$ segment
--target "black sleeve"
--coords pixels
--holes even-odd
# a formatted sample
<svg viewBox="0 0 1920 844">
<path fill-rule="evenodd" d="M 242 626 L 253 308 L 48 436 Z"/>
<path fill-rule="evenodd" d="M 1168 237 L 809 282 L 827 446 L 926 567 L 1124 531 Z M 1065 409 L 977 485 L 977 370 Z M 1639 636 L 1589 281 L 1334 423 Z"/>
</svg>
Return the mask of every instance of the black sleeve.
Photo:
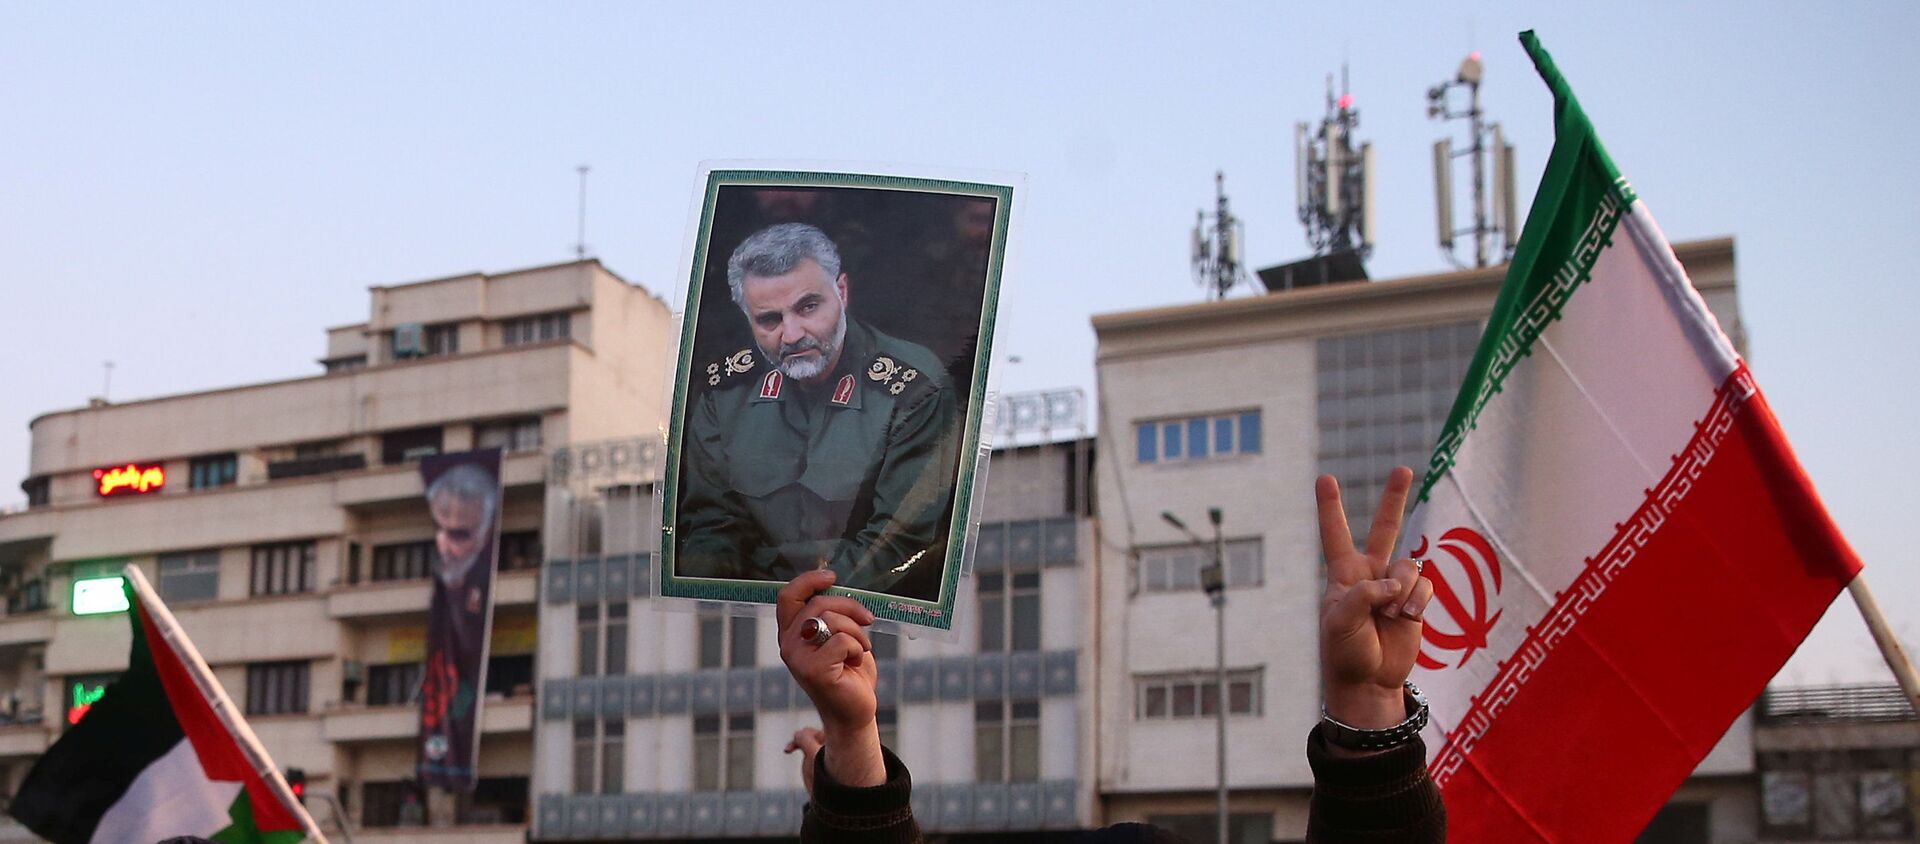
<svg viewBox="0 0 1920 844">
<path fill-rule="evenodd" d="M 1439 789 L 1427 774 L 1425 745 L 1418 737 L 1398 747 L 1364 756 L 1334 757 L 1318 726 L 1308 736 L 1307 751 L 1316 782 L 1310 803 L 1307 842 L 1432 842 L 1440 844 L 1446 840 L 1446 815 Z"/>
<path fill-rule="evenodd" d="M 868 787 L 851 787 L 835 782 L 829 773 L 825 761 L 827 750 L 823 747 L 815 757 L 812 799 L 805 810 L 800 837 L 802 844 L 825 844 L 829 842 L 852 844 L 914 844 L 924 839 L 912 815 L 910 775 L 904 765 L 892 752 L 882 747 L 887 776 L 885 784 Z"/>
</svg>

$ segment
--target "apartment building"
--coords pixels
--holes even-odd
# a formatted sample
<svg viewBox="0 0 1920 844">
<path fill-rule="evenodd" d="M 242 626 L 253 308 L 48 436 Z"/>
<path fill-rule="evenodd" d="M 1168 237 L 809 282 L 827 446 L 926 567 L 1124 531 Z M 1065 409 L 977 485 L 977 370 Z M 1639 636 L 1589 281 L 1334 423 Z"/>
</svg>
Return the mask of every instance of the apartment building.
<svg viewBox="0 0 1920 844">
<path fill-rule="evenodd" d="M 653 598 L 651 567 L 659 530 L 652 490 L 658 471 L 658 440 L 570 444 L 552 455 L 539 659 L 540 709 L 534 749 L 535 841 L 785 839 L 796 837 L 805 800 L 796 757 L 781 753 L 794 732 L 818 719 L 779 659 L 770 615 Z M 1093 824 L 1092 598 L 1098 570 L 1090 494 L 1093 441 L 1079 438 L 997 450 L 988 466 L 971 575 L 962 580 L 952 634 L 915 639 L 876 632 L 882 740 L 912 766 L 915 814 L 924 828 L 955 840 L 1010 841 Z"/>
<path fill-rule="evenodd" d="M 75 582 L 137 564 L 154 583 L 278 764 L 306 772 L 310 794 L 336 796 L 361 841 L 524 841 L 534 760 L 534 694 L 541 621 L 537 606 L 551 448 L 657 431 L 663 412 L 673 318 L 665 302 L 588 260 L 495 274 L 478 273 L 371 289 L 367 320 L 327 330 L 322 374 L 274 382 L 50 412 L 33 419 L 27 511 L 0 516 L 0 702 L 0 790 L 10 794 L 33 761 L 125 665 L 129 634 L 124 613 L 88 615 L 73 600 Z M 421 455 L 489 446 L 505 449 L 500 573 L 481 743 L 479 787 L 472 796 L 422 793 L 413 784 L 417 706 L 434 544 L 415 463 Z M 338 823 L 323 801 L 310 801 L 324 827 Z M 14 826 L 0 828 L 0 839 L 25 836 Z"/>
<path fill-rule="evenodd" d="M 1099 435 L 1110 446 L 1098 474 L 1101 545 L 1132 550 L 1111 556 L 1099 592 L 1098 788 L 1107 821 L 1155 821 L 1212 841 L 1216 787 L 1215 718 L 1221 706 L 1228 712 L 1227 776 L 1231 794 L 1230 837 L 1235 843 L 1302 840 L 1311 778 L 1302 746 L 1319 715 L 1317 604 L 1324 587 L 1311 485 L 1318 473 L 1340 477 L 1352 524 L 1366 525 L 1392 465 L 1424 466 L 1458 389 L 1506 270 L 1500 266 L 1436 275 L 1309 286 L 1251 297 L 1096 316 L 1097 367 L 1103 391 Z M 1674 800 L 1708 822 L 1711 841 L 1753 840 L 1757 828 L 1751 717 L 1739 721 Z M 1680 243 L 1674 249 L 1730 337 L 1745 346 L 1735 292 L 1733 240 Z M 1213 557 L 1162 517 L 1167 512 L 1211 540 L 1207 510 L 1219 507 L 1224 542 L 1226 695 L 1215 692 L 1214 611 L 1201 591 L 1200 571 Z"/>
</svg>

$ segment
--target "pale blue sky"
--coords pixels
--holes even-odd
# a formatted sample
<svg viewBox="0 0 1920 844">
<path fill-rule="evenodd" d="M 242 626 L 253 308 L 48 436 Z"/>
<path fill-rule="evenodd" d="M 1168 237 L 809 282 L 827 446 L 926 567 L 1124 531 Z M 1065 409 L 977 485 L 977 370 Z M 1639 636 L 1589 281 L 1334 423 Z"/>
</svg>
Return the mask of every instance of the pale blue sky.
<svg viewBox="0 0 1920 844">
<path fill-rule="evenodd" d="M 1198 300 L 1186 263 L 1186 230 L 1223 167 L 1256 266 L 1294 259 L 1307 250 L 1292 210 L 1291 123 L 1321 115 L 1324 77 L 1347 61 L 1367 137 L 1379 151 L 1381 238 L 1370 270 L 1383 277 L 1442 269 L 1433 241 L 1428 146 L 1443 130 L 1424 116 L 1424 93 L 1475 47 L 1487 57 L 1486 106 L 1518 146 L 1524 203 L 1551 145 L 1550 100 L 1513 38 L 1535 27 L 1578 92 L 1614 156 L 1673 240 L 1736 234 L 1742 303 L 1754 369 L 1909 647 L 1920 642 L 1920 576 L 1909 534 L 1920 449 L 1908 342 L 1920 305 L 1905 276 L 1920 247 L 1905 225 L 1920 179 L 1906 144 L 1920 137 L 1920 60 L 1907 42 L 1920 19 L 1912 3 L 1742 4 L 1505 4 L 851 4 L 397 4 L 72 9 L 13 3 L 0 11 L 0 287 L 14 327 L 0 341 L 0 503 L 20 504 L 31 416 L 99 394 L 103 360 L 115 360 L 112 395 L 121 400 L 316 373 L 325 327 L 364 319 L 366 286 L 567 260 L 574 238 L 575 164 L 592 164 L 588 242 L 611 269 L 658 292 L 675 288 L 696 164 L 711 157 L 867 160 L 1019 171 L 1031 179 L 1023 248 L 1006 290 L 1001 351 L 1025 359 L 1002 374 L 1009 391 L 1092 384 L 1091 313 Z M 1802 683 L 1887 676 L 1845 599 L 1787 675 Z"/>
</svg>

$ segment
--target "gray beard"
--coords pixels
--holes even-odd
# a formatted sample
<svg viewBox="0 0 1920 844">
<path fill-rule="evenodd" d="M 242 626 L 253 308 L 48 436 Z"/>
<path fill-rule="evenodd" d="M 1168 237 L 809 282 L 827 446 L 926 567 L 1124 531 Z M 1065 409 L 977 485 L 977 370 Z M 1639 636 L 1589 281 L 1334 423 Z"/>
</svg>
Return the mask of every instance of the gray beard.
<svg viewBox="0 0 1920 844">
<path fill-rule="evenodd" d="M 802 381 L 810 381 L 823 375 L 843 345 L 848 323 L 844 312 L 838 322 L 833 340 L 827 344 L 819 346 L 820 355 L 814 358 L 788 359 L 784 354 L 815 346 L 806 344 L 784 347 L 778 356 L 761 349 L 771 358 L 779 361 L 778 369 L 787 377 Z"/>
</svg>

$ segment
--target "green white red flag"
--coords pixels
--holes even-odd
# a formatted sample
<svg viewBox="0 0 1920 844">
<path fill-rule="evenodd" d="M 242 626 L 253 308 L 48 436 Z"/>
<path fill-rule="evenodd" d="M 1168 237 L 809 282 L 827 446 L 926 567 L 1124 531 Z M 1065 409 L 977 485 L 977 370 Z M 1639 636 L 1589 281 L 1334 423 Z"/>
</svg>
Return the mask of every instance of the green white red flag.
<svg viewBox="0 0 1920 844">
<path fill-rule="evenodd" d="M 1436 590 L 1415 678 L 1431 699 L 1430 770 L 1444 792 L 1453 841 L 1631 841 L 1791 655 L 1861 565 L 1822 506 L 1747 367 L 1708 311 L 1646 208 L 1613 165 L 1570 89 L 1530 31 L 1520 39 L 1555 96 L 1556 141 L 1505 283 L 1431 463 L 1398 553 L 1424 560 Z"/>
<path fill-rule="evenodd" d="M 28 772 L 8 811 L 35 833 L 58 844 L 122 844 L 194 835 L 228 844 L 293 844 L 311 836 L 320 844 L 325 840 L 170 612 L 136 567 L 127 567 L 127 587 L 133 636 L 128 668 Z"/>
</svg>

